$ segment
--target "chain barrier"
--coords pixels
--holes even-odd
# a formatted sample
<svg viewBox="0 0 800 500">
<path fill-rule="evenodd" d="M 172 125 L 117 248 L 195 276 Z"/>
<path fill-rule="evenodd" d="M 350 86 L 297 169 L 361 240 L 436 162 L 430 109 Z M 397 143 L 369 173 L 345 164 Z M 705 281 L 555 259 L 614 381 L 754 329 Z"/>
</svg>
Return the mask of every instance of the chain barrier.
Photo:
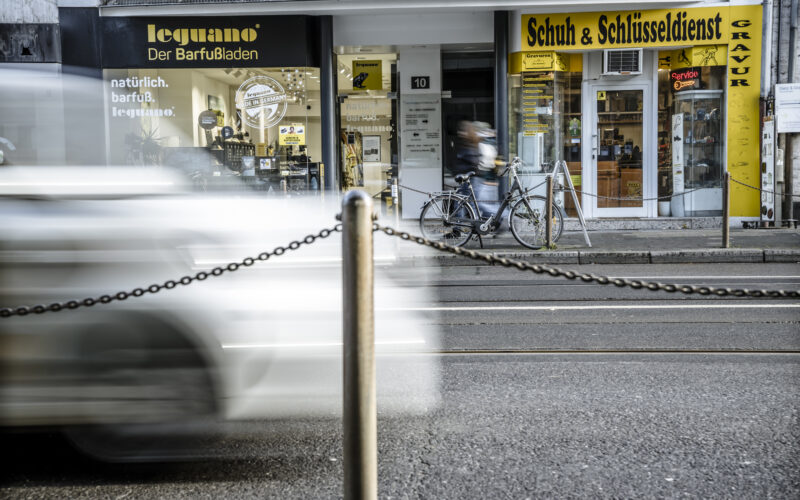
<svg viewBox="0 0 800 500">
<path fill-rule="evenodd" d="M 674 284 L 610 277 L 562 269 L 542 264 L 533 264 L 523 261 L 448 245 L 444 243 L 432 241 L 400 230 L 374 223 L 373 231 L 445 252 L 494 265 L 558 277 L 603 285 L 613 285 L 619 287 L 629 287 L 636 290 L 664 291 L 670 293 L 697 294 L 707 296 L 712 295 L 720 297 L 787 298 L 800 298 L 800 290 L 740 289 Z M 145 288 L 135 288 L 130 291 L 121 291 L 115 294 L 53 303 L 48 305 L 22 306 L 11 308 L 0 308 L 0 318 L 69 310 L 114 302 L 158 292 L 220 276 L 226 272 L 234 272 L 244 267 L 249 267 L 259 261 L 266 261 L 274 256 L 281 256 L 289 250 L 298 250 L 301 246 L 312 244 L 319 239 L 324 239 L 337 232 L 342 232 L 342 225 L 338 224 L 333 227 L 291 242 L 286 246 L 278 246 L 270 252 L 263 252 L 254 257 L 248 257 L 208 271 L 201 271 L 191 276 L 185 276 L 177 280 L 168 280 L 161 284 L 153 284 Z"/>
<path fill-rule="evenodd" d="M 669 200 L 675 197 L 686 195 L 693 192 L 698 191 L 705 188 L 695 188 L 684 192 L 661 196 L 648 198 L 636 197 L 615 197 L 600 195 L 583 191 L 575 188 L 575 193 L 580 193 L 591 197 L 621 201 L 640 201 Z M 437 195 L 450 193 L 450 191 L 440 192 L 427 192 L 402 185 L 399 185 L 400 188 L 426 195 L 430 197 Z M 538 184 L 532 187 L 524 189 L 527 195 L 547 181 Z M 567 188 L 560 184 L 554 186 L 553 191 L 567 191 Z M 503 200 L 476 200 L 477 202 L 486 203 L 498 203 Z"/>
<path fill-rule="evenodd" d="M 249 267 L 260 261 L 266 261 L 274 256 L 280 256 L 289 250 L 294 251 L 304 245 L 309 245 L 320 239 L 328 238 L 333 233 L 342 231 L 342 225 L 338 224 L 328 229 L 323 229 L 317 233 L 308 235 L 303 239 L 290 242 L 287 246 L 278 246 L 270 252 L 263 252 L 254 257 L 246 257 L 240 261 L 217 267 L 209 271 L 201 271 L 191 276 L 185 276 L 177 280 L 168 280 L 161 284 L 153 284 L 145 288 L 135 288 L 130 291 L 121 291 L 112 295 L 103 295 L 95 298 L 91 297 L 80 300 L 74 300 L 52 303 L 48 305 L 20 306 L 13 308 L 0 308 L 0 318 L 5 318 L 13 316 L 25 316 L 29 314 L 42 314 L 48 312 L 55 312 L 93 306 L 97 304 L 107 304 L 114 301 L 123 301 L 131 297 L 140 297 L 148 293 L 154 294 L 166 289 L 172 289 L 180 285 L 186 286 L 196 281 L 203 281 L 209 278 L 220 276 L 226 272 L 234 272 L 244 267 Z"/>
<path fill-rule="evenodd" d="M 590 197 L 621 201 L 641 201 L 670 200 L 674 197 L 683 196 L 693 192 L 698 191 L 705 188 L 695 188 L 679 193 L 672 193 L 674 194 L 647 198 L 639 197 L 618 197 L 606 196 L 575 189 L 575 193 L 580 193 Z M 789 194 L 783 193 L 779 194 L 775 192 L 762 189 L 758 187 L 747 184 L 731 177 L 731 181 L 751 189 L 776 196 L 787 197 L 800 198 L 800 194 Z M 398 185 L 402 189 L 406 189 L 411 191 L 429 196 L 443 193 L 433 193 L 420 190 L 403 185 Z M 568 190 L 561 184 L 554 186 L 554 191 L 563 191 Z M 535 186 L 525 189 L 527 193 L 546 183 L 542 182 Z M 499 202 L 502 200 L 476 200 L 479 202 Z"/>
<path fill-rule="evenodd" d="M 430 198 L 437 196 L 454 194 L 461 195 L 456 188 L 447 191 L 433 192 L 428 192 L 397 184 L 400 189 L 405 189 L 428 196 Z M 532 194 L 533 190 L 547 183 L 544 181 L 536 185 L 525 189 L 522 195 L 519 195 L 519 197 L 526 195 Z M 475 201 L 479 203 L 499 203 L 503 201 L 502 199 L 476 199 Z M 554 191 L 559 189 L 554 187 Z"/>
<path fill-rule="evenodd" d="M 621 201 L 641 201 L 666 200 L 670 200 L 675 197 L 687 195 L 688 194 L 706 188 L 697 188 L 678 193 L 673 194 L 647 198 L 639 197 L 614 197 L 595 194 L 576 189 L 574 192 L 584 194 L 591 197 L 598 198 Z M 564 190 L 563 188 L 559 188 L 560 190 Z"/>
<path fill-rule="evenodd" d="M 752 189 L 757 190 L 763 193 L 771 194 L 776 196 L 787 197 L 800 198 L 800 195 L 791 195 L 784 193 L 779 194 L 775 192 L 761 189 L 761 188 L 753 186 L 737 180 L 731 177 L 731 181 L 749 188 Z"/>
<path fill-rule="evenodd" d="M 399 184 L 398 183 L 398 187 L 401 189 L 405 189 L 414 192 L 430 196 L 430 195 L 434 194 L 433 193 L 420 190 L 406 186 Z"/>
<path fill-rule="evenodd" d="M 759 297 L 782 298 L 800 298 L 800 290 L 779 290 L 718 288 L 714 287 L 674 284 L 665 284 L 656 282 L 601 276 L 589 273 L 581 273 L 540 264 L 532 264 L 527 262 L 461 248 L 434 241 L 389 227 L 381 226 L 375 222 L 373 229 L 394 237 L 445 252 L 466 257 L 475 260 L 510 268 L 574 280 L 579 279 L 584 282 L 621 287 L 629 287 L 637 290 L 643 289 L 673 293 L 712 295 L 720 297 Z"/>
</svg>

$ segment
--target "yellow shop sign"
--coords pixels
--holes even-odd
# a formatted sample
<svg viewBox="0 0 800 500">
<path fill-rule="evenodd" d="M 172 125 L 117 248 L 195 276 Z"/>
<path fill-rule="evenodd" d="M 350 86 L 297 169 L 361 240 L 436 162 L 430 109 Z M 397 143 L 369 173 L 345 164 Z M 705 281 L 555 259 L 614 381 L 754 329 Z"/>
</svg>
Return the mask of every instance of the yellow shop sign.
<svg viewBox="0 0 800 500">
<path fill-rule="evenodd" d="M 522 50 L 573 49 L 670 46 L 709 44 L 727 44 L 731 38 L 731 28 L 730 17 L 735 6 L 701 8 L 579 13 L 521 15 Z"/>
<path fill-rule="evenodd" d="M 532 71 L 581 71 L 582 67 L 582 55 L 574 53 L 563 53 L 551 51 L 537 51 L 533 52 L 520 52 L 509 54 L 509 73 L 518 73 Z"/>
<path fill-rule="evenodd" d="M 715 66 L 725 66 L 728 62 L 728 49 L 727 45 L 705 45 L 703 46 L 691 47 L 665 51 L 659 51 L 658 56 L 658 68 L 667 70 L 692 67 Z"/>
</svg>

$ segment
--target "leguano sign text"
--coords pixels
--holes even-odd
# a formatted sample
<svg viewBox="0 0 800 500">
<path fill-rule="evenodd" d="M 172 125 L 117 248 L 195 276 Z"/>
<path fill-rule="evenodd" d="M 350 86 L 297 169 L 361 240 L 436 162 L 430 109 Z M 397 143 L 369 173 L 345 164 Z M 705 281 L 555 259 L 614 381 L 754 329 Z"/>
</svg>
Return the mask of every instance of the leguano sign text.
<svg viewBox="0 0 800 500">
<path fill-rule="evenodd" d="M 218 17 L 183 16 L 179 17 L 114 17 L 102 18 L 103 39 L 102 58 L 104 68 L 126 68 L 153 67 L 174 68 L 304 66 L 309 62 L 307 51 L 308 45 L 304 42 L 285 44 L 286 39 L 305 40 L 307 32 L 307 19 L 297 16 L 278 16 Z"/>
</svg>

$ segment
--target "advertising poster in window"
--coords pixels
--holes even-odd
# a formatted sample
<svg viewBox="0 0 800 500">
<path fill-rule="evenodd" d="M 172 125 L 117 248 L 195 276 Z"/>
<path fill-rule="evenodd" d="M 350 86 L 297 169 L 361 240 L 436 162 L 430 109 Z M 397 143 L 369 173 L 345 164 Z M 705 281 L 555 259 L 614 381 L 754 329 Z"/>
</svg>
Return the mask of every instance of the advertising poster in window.
<svg viewBox="0 0 800 500">
<path fill-rule="evenodd" d="M 381 137 L 376 135 L 371 135 L 369 136 L 363 136 L 363 160 L 366 162 L 381 162 Z"/>
<path fill-rule="evenodd" d="M 281 125 L 279 129 L 279 145 L 285 146 L 288 145 L 305 145 L 305 126 L 302 124 L 290 124 L 288 125 Z"/>
<path fill-rule="evenodd" d="M 352 64 L 353 86 L 353 90 L 382 90 L 382 60 L 354 60 Z"/>
</svg>

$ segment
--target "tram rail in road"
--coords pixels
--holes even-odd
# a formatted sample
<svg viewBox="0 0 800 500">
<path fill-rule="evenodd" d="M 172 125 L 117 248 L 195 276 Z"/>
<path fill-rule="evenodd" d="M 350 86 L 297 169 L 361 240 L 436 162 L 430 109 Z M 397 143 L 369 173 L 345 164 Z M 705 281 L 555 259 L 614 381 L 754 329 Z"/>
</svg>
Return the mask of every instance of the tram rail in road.
<svg viewBox="0 0 800 500">
<path fill-rule="evenodd" d="M 543 275 L 534 275 L 496 266 L 446 266 L 419 272 L 432 275 L 427 283 L 438 294 L 436 303 L 408 305 L 408 311 L 427 313 L 442 332 L 442 346 L 434 354 L 452 360 L 499 356 L 498 361 L 539 357 L 543 360 L 569 355 L 589 360 L 601 355 L 621 356 L 645 360 L 647 355 L 674 355 L 697 361 L 728 355 L 744 360 L 746 355 L 769 356 L 792 361 L 800 352 L 800 300 L 790 299 L 725 297 L 690 295 L 605 286 Z M 683 265 L 603 265 L 579 266 L 580 272 L 658 282 L 756 289 L 800 289 L 800 273 L 795 263 L 752 265 L 711 264 Z M 404 278 L 412 283 L 414 274 Z"/>
</svg>

